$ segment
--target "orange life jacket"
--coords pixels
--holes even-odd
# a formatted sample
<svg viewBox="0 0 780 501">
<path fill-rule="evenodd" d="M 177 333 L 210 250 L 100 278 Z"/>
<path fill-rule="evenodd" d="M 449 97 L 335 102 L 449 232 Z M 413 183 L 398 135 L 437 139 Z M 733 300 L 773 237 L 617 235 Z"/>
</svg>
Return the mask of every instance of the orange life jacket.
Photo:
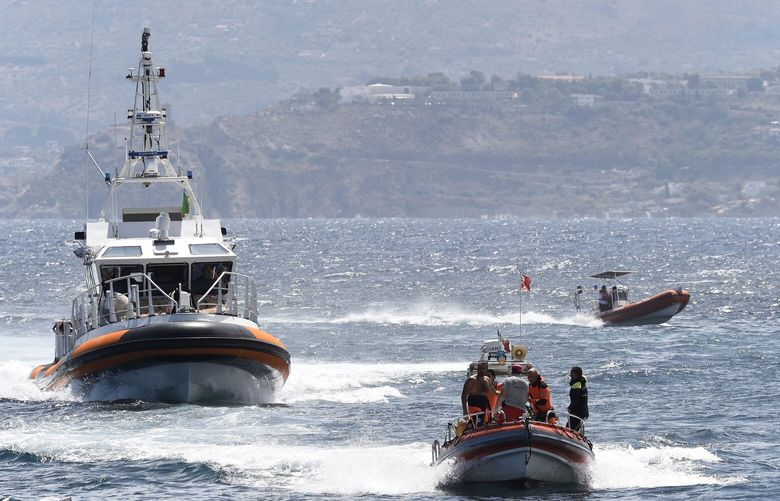
<svg viewBox="0 0 780 501">
<path fill-rule="evenodd" d="M 492 392 L 492 391 L 488 393 L 487 397 L 489 401 L 491 409 L 495 409 L 497 401 L 498 395 L 498 393 Z M 500 393 L 502 387 L 501 383 L 498 383 L 495 387 L 498 392 Z"/>
<path fill-rule="evenodd" d="M 533 414 L 546 416 L 547 412 L 553 409 L 549 387 L 544 381 L 543 377 L 540 376 L 538 381 L 534 384 L 529 384 L 529 402 L 530 402 Z M 546 420 L 551 423 L 556 423 L 557 419 L 552 415 Z"/>
</svg>

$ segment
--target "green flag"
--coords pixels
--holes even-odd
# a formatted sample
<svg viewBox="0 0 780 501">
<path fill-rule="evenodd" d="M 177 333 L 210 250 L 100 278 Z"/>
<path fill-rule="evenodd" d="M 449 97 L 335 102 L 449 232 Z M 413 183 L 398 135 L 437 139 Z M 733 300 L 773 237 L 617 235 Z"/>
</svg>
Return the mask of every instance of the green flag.
<svg viewBox="0 0 780 501">
<path fill-rule="evenodd" d="M 183 194 L 182 204 L 181 209 L 182 217 L 185 218 L 189 215 L 189 199 L 186 191 L 184 191 Z"/>
</svg>

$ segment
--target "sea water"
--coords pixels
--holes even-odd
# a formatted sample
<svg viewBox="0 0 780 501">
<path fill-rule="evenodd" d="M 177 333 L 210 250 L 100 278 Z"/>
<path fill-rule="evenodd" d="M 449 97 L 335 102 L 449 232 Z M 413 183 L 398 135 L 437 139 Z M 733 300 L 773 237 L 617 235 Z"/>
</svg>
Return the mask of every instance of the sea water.
<svg viewBox="0 0 780 501">
<path fill-rule="evenodd" d="M 239 269 L 258 281 L 262 327 L 283 340 L 292 356 L 292 374 L 274 405 L 234 407 L 153 404 L 139 401 L 85 402 L 65 392 L 43 394 L 26 378 L 32 366 L 53 359 L 53 321 L 69 315 L 72 298 L 82 290 L 83 270 L 69 240 L 79 221 L 5 221 L 6 235 L 0 243 L 0 494 L 20 499 L 162 498 L 369 498 L 448 499 L 480 495 L 553 499 L 602 499 L 683 497 L 745 499 L 780 498 L 778 415 L 780 276 L 780 219 L 682 219 L 543 221 L 498 218 L 458 220 L 236 220 L 223 222 L 238 241 Z M 446 424 L 460 413 L 459 399 L 467 364 L 476 358 L 482 340 L 495 340 L 496 331 L 529 349 L 528 357 L 550 383 L 554 405 L 564 410 L 568 402 L 567 372 L 572 365 L 582 366 L 588 379 L 591 415 L 586 427 L 596 455 L 588 486 L 473 486 L 458 490 L 439 488 L 444 472 L 429 467 L 431 441 L 443 438 Z M 611 269 L 634 270 L 625 280 L 633 300 L 679 285 L 692 292 L 689 307 L 665 325 L 610 328 L 574 309 L 573 288 L 598 283 L 587 275 Z M 519 274 L 532 276 L 532 292 L 519 293 Z"/>
</svg>

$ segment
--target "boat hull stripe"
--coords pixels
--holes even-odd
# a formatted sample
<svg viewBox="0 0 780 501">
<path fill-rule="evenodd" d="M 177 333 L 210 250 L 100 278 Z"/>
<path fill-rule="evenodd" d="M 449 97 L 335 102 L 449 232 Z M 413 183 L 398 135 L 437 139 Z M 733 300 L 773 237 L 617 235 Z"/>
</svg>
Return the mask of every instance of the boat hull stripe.
<svg viewBox="0 0 780 501">
<path fill-rule="evenodd" d="M 286 350 L 286 346 L 279 340 L 270 334 L 260 329 L 250 327 L 246 327 L 255 337 L 257 339 L 264 342 L 271 344 L 277 345 L 282 348 Z"/>
<path fill-rule="evenodd" d="M 113 344 L 118 342 L 124 334 L 128 332 L 128 329 L 125 329 L 105 334 L 97 338 L 86 341 L 75 348 L 73 350 L 67 357 L 62 359 L 55 364 L 51 365 L 43 374 L 47 377 L 51 375 L 68 360 L 78 357 L 80 353 L 83 353 L 109 345 Z"/>
<path fill-rule="evenodd" d="M 289 375 L 289 362 L 279 354 L 263 352 L 250 349 L 234 348 L 221 348 L 208 347 L 200 348 L 157 349 L 132 351 L 99 358 L 89 362 L 76 365 L 58 377 L 48 385 L 47 389 L 54 390 L 62 388 L 74 379 L 78 379 L 107 370 L 118 369 L 137 362 L 157 360 L 162 361 L 175 361 L 185 359 L 189 361 L 197 360 L 222 359 L 223 363 L 227 363 L 232 359 L 241 359 L 261 364 L 276 370 L 281 374 L 285 381 Z"/>
</svg>

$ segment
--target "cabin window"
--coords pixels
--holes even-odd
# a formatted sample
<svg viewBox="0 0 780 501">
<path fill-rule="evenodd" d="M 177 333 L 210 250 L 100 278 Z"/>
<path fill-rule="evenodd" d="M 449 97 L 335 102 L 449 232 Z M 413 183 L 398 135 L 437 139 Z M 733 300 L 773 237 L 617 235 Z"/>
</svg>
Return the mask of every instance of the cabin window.
<svg viewBox="0 0 780 501">
<path fill-rule="evenodd" d="M 170 295 L 177 290 L 180 283 L 185 289 L 188 282 L 188 271 L 186 263 L 167 263 L 165 264 L 151 264 L 147 265 L 147 273 L 153 282 L 166 293 Z"/>
<path fill-rule="evenodd" d="M 143 267 L 140 265 L 104 265 L 100 267 L 101 281 L 106 289 L 110 288 L 107 282 L 113 279 L 128 276 L 135 273 L 143 273 Z M 113 282 L 113 288 L 115 292 L 127 294 L 128 290 L 128 280 L 117 280 Z M 134 279 L 130 279 L 131 285 Z"/>
<path fill-rule="evenodd" d="M 140 257 L 142 254 L 142 250 L 140 246 L 113 246 L 115 247 L 110 247 L 105 250 L 102 257 L 106 258 L 127 257 Z"/>
<path fill-rule="evenodd" d="M 230 253 L 226 248 L 221 245 L 217 243 L 206 243 L 202 244 L 189 244 L 190 253 L 193 255 L 226 255 Z"/>
<path fill-rule="evenodd" d="M 205 294 L 223 272 L 230 272 L 232 269 L 233 262 L 196 262 L 191 265 L 191 292 L 199 296 Z M 222 281 L 222 287 L 227 287 L 230 277 L 226 276 Z M 211 292 L 216 294 L 216 288 Z"/>
</svg>

